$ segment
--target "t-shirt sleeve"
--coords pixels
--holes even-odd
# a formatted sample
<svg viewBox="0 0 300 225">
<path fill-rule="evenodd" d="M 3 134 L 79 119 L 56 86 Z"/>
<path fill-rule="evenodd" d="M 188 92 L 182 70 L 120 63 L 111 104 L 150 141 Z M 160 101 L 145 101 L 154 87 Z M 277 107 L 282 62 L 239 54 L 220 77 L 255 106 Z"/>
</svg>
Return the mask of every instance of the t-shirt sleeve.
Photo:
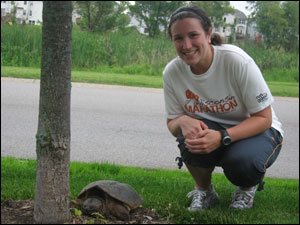
<svg viewBox="0 0 300 225">
<path fill-rule="evenodd" d="M 272 104 L 274 100 L 267 84 L 264 79 L 262 74 L 260 70 L 256 64 L 251 58 L 242 67 L 240 72 L 238 74 L 238 81 L 243 100 L 244 103 L 248 110 L 250 114 L 255 113 L 261 111 L 266 108 Z"/>
<path fill-rule="evenodd" d="M 174 119 L 185 114 L 185 113 L 178 100 L 175 93 L 174 88 L 170 79 L 169 78 L 170 74 L 167 73 L 169 72 L 164 71 L 163 76 L 163 83 L 165 106 L 166 117 L 169 119 Z"/>
</svg>

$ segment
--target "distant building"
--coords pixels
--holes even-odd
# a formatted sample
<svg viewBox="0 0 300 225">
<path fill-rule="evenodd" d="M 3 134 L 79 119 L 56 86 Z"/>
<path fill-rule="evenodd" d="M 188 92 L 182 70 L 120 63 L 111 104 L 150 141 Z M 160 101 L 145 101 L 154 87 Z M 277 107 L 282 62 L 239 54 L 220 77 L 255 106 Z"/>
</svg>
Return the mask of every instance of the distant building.
<svg viewBox="0 0 300 225">
<path fill-rule="evenodd" d="M 223 20 L 223 21 L 225 25 L 213 28 L 213 32 L 219 33 L 222 36 L 226 39 L 226 42 L 230 37 L 233 33 L 235 34 L 231 37 L 235 40 L 242 39 L 246 37 L 247 32 L 247 17 L 244 13 L 239 10 L 235 9 L 235 13 L 233 14 L 228 14 L 224 15 Z"/>
<path fill-rule="evenodd" d="M 41 1 L 1 1 L 1 21 L 3 21 L 3 17 L 12 16 L 14 13 L 16 20 L 16 22 L 19 24 L 25 23 L 28 24 L 40 25 L 42 21 L 42 12 L 43 2 Z"/>
<path fill-rule="evenodd" d="M 26 24 L 41 25 L 42 21 L 42 19 L 43 1 L 1 1 L 1 22 L 3 22 L 14 14 L 16 19 L 17 24 L 21 24 L 25 23 Z M 72 21 L 75 22 L 76 20 L 76 13 L 73 13 Z"/>
<path fill-rule="evenodd" d="M 234 31 L 234 37 L 233 35 L 234 40 L 241 39 L 242 39 L 247 36 L 246 30 L 247 32 L 247 16 L 242 12 L 236 9 L 234 14 L 225 14 L 223 18 L 224 26 L 215 27 L 213 28 L 213 32 L 219 33 L 220 35 L 224 37 L 227 41 Z M 135 28 L 142 34 L 148 34 L 148 32 L 144 23 L 141 23 L 137 21 L 134 17 L 131 17 L 131 21 L 129 25 L 130 26 Z M 159 28 L 162 32 L 165 28 L 161 26 Z"/>
</svg>

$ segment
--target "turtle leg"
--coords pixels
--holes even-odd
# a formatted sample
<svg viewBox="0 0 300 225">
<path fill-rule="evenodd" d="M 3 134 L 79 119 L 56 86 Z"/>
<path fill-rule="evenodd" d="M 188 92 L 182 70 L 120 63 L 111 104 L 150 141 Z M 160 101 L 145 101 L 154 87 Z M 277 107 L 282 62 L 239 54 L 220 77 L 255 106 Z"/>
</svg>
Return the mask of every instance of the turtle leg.
<svg viewBox="0 0 300 225">
<path fill-rule="evenodd" d="M 124 220 L 129 220 L 129 210 L 125 207 L 123 203 L 107 195 L 106 196 L 106 201 L 107 211 L 111 214 L 119 219 Z"/>
</svg>

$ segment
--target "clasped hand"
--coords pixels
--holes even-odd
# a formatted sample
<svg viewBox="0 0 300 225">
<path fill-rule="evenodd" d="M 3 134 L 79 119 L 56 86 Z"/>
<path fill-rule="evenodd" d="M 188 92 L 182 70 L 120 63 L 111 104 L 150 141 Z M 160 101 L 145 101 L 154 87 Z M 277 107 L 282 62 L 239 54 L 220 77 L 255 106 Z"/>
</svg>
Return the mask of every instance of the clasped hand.
<svg viewBox="0 0 300 225">
<path fill-rule="evenodd" d="M 198 154 L 208 154 L 215 150 L 221 146 L 221 136 L 220 132 L 215 130 L 209 129 L 207 125 L 202 121 L 186 116 L 185 117 L 181 122 L 181 129 L 182 133 L 185 138 L 185 143 L 186 147 L 191 153 Z"/>
</svg>

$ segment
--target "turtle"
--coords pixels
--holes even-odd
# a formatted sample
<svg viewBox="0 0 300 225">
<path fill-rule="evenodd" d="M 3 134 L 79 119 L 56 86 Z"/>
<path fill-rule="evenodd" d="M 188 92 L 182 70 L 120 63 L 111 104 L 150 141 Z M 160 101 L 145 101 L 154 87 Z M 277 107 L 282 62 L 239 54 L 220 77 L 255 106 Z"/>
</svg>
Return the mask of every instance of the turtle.
<svg viewBox="0 0 300 225">
<path fill-rule="evenodd" d="M 91 215 L 94 212 L 98 212 L 105 216 L 112 215 L 122 220 L 129 220 L 129 214 L 131 210 L 136 208 L 140 206 L 144 201 L 138 194 L 130 185 L 111 180 L 100 180 L 91 183 L 84 187 L 79 194 L 76 199 L 76 201 L 81 208 L 83 213 Z"/>
</svg>

